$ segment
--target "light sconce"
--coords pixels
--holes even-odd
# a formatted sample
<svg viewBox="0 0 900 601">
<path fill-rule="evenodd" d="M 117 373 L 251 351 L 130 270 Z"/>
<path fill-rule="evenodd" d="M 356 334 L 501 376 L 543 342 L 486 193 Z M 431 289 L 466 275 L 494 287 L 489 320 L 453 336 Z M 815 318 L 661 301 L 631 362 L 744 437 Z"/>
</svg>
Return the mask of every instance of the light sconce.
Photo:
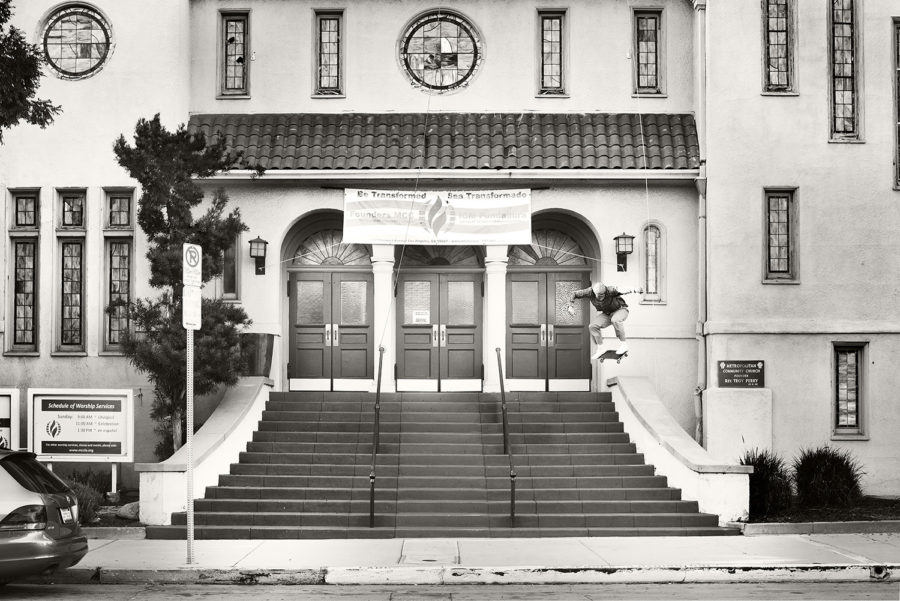
<svg viewBox="0 0 900 601">
<path fill-rule="evenodd" d="M 267 251 L 267 246 L 268 242 L 257 236 L 255 239 L 249 241 L 250 247 L 250 256 L 255 259 L 255 275 L 265 275 L 265 262 Z"/>
<path fill-rule="evenodd" d="M 614 238 L 617 258 L 617 272 L 623 272 L 627 271 L 627 256 L 633 252 L 633 244 L 634 236 L 628 235 L 623 232 L 622 234 Z"/>
</svg>

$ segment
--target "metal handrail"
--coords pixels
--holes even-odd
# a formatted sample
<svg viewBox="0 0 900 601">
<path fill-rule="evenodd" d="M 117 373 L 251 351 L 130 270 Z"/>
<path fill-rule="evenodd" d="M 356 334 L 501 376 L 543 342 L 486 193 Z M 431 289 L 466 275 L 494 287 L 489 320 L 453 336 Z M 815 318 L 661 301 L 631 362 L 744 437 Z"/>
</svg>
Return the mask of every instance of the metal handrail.
<svg viewBox="0 0 900 601">
<path fill-rule="evenodd" d="M 516 474 L 511 446 L 509 440 L 508 411 L 505 392 L 504 379 L 501 354 L 501 349 L 497 346 L 496 351 L 498 362 L 499 379 L 500 383 L 501 397 L 502 430 L 503 434 L 503 452 L 508 456 L 510 476 L 510 510 L 511 524 L 515 526 L 515 506 Z"/>
<path fill-rule="evenodd" d="M 380 400 L 382 373 L 383 354 L 385 350 L 383 346 L 379 346 L 379 353 L 378 373 L 373 423 L 373 439 L 371 461 L 371 465 L 369 477 L 370 483 L 370 497 L 369 506 L 370 514 L 369 527 L 374 529 L 375 519 L 375 487 L 376 473 L 377 453 L 379 449 L 380 437 Z"/>
</svg>

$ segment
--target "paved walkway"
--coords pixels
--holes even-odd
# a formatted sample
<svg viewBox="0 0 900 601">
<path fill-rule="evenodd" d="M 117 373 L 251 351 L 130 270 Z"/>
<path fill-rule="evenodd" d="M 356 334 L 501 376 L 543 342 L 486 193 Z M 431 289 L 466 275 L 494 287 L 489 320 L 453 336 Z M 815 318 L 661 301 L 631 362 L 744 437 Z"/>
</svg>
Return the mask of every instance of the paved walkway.
<svg viewBox="0 0 900 601">
<path fill-rule="evenodd" d="M 834 534 L 692 537 L 489 539 L 293 540 L 203 540 L 194 542 L 194 563 L 187 565 L 187 541 L 132 539 L 90 539 L 90 551 L 80 564 L 47 579 L 54 582 L 157 583 L 390 584 L 678 582 L 836 580 L 900 580 L 900 533 Z"/>
</svg>

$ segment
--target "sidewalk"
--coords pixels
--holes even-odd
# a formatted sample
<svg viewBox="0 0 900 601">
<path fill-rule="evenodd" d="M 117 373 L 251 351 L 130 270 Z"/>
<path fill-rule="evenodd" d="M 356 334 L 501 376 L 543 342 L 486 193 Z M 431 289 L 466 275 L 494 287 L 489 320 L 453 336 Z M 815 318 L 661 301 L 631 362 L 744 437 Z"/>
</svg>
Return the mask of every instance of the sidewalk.
<svg viewBox="0 0 900 601">
<path fill-rule="evenodd" d="M 89 554 L 77 565 L 43 582 L 247 584 L 404 584 L 647 583 L 749 581 L 858 581 L 881 580 L 900 581 L 900 533 L 677 537 L 498 539 L 279 540 L 202 540 L 194 542 L 194 563 L 187 566 L 187 541 L 132 539 L 91 539 Z"/>
</svg>

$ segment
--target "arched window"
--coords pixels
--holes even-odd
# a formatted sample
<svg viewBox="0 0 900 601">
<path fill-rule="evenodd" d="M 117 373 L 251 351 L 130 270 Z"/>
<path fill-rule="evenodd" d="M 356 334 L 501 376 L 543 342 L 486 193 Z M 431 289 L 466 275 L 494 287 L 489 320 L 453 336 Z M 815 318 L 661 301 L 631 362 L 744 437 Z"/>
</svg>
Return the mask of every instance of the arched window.
<svg viewBox="0 0 900 601">
<path fill-rule="evenodd" d="M 649 224 L 642 230 L 642 246 L 641 250 L 642 266 L 642 284 L 644 291 L 642 302 L 658 303 L 665 302 L 665 253 L 663 231 L 658 224 Z"/>
</svg>

